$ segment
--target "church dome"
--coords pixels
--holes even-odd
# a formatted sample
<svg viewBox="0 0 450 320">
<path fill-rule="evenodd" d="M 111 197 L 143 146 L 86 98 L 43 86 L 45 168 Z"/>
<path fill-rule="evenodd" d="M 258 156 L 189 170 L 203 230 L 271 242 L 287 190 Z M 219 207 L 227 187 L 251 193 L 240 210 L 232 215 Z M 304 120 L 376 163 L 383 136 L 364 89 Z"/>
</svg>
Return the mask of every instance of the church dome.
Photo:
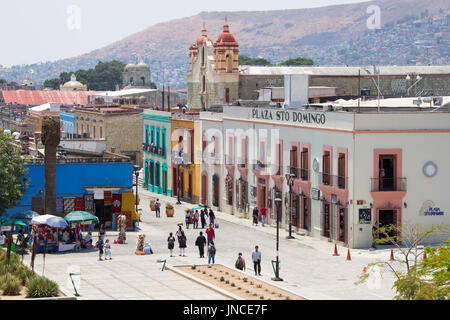
<svg viewBox="0 0 450 320">
<path fill-rule="evenodd" d="M 143 62 L 141 62 L 135 66 L 137 70 L 138 69 L 144 69 L 148 68 L 148 65 Z"/>
<path fill-rule="evenodd" d="M 221 42 L 237 44 L 237 42 L 234 36 L 234 35 L 229 32 L 229 26 L 228 24 L 224 24 L 222 33 L 219 36 L 216 42 L 217 43 L 221 43 Z"/>
<path fill-rule="evenodd" d="M 76 80 L 76 78 L 75 74 L 72 74 L 71 77 L 70 81 L 66 82 L 65 84 L 61 86 L 61 89 L 68 89 L 72 90 L 76 89 L 81 90 L 86 90 L 86 86 L 84 85 L 80 82 Z"/>
<path fill-rule="evenodd" d="M 127 64 L 124 69 L 124 70 L 128 70 L 133 69 L 136 67 L 135 65 L 130 63 L 131 64 Z"/>
<path fill-rule="evenodd" d="M 205 38 L 208 41 L 212 42 L 211 38 L 207 36 L 207 31 L 206 29 L 202 29 L 202 34 L 201 36 L 197 38 L 196 43 L 197 45 L 203 42 Z"/>
</svg>

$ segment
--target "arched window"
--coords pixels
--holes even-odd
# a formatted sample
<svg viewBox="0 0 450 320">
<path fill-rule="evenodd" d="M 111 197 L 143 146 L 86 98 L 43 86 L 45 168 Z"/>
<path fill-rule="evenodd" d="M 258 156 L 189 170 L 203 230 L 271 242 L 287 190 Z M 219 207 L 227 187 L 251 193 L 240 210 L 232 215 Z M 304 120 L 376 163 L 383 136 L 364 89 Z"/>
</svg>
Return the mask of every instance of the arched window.
<svg viewBox="0 0 450 320">
<path fill-rule="evenodd" d="M 233 71 L 233 58 L 231 54 L 227 54 L 226 57 L 226 72 L 228 73 L 232 73 Z"/>
<path fill-rule="evenodd" d="M 206 79 L 204 75 L 202 78 L 202 82 L 203 92 L 206 92 Z"/>
</svg>

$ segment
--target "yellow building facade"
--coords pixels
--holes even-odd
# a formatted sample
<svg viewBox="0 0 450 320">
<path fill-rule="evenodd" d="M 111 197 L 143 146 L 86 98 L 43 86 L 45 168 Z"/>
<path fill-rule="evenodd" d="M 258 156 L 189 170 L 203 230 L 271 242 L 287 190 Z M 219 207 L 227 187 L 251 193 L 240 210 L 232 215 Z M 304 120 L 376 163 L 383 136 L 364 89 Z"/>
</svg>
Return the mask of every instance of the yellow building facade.
<svg viewBox="0 0 450 320">
<path fill-rule="evenodd" d="M 181 200 L 193 203 L 199 203 L 200 197 L 200 165 L 201 150 L 199 134 L 200 127 L 199 120 L 199 113 L 190 113 L 174 112 L 172 115 L 171 131 L 172 169 L 172 184 L 173 196 L 177 198 L 179 194 Z"/>
</svg>

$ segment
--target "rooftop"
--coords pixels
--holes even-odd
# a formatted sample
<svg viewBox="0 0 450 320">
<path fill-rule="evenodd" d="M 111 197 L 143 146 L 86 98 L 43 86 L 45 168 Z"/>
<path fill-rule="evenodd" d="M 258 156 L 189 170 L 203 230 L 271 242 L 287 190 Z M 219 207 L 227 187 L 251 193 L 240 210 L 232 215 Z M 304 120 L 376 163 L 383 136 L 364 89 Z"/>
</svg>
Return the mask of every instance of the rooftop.
<svg viewBox="0 0 450 320">
<path fill-rule="evenodd" d="M 86 105 L 88 102 L 88 96 L 98 94 L 102 92 L 96 91 L 61 91 L 51 90 L 47 91 L 29 90 L 13 90 L 11 91 L 0 91 L 6 104 L 14 104 L 36 106 L 45 104 L 51 102 L 57 103 L 65 105 Z"/>
<path fill-rule="evenodd" d="M 303 66 L 293 67 L 271 66 L 239 66 L 241 76 L 242 75 L 272 75 L 299 74 L 322 76 L 358 76 L 360 70 L 361 76 L 376 75 L 377 73 L 373 66 L 361 67 L 322 66 Z M 450 74 L 450 65 L 446 65 L 442 66 L 376 66 L 380 71 L 380 75 L 400 75 L 417 74 L 421 75 L 434 74 Z"/>
</svg>

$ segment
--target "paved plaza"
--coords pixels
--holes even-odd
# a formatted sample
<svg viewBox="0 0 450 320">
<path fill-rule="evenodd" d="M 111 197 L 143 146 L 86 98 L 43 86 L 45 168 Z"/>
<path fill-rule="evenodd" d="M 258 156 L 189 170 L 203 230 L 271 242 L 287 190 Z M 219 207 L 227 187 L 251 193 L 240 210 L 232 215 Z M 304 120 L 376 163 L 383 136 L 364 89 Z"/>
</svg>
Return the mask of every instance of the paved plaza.
<svg viewBox="0 0 450 320">
<path fill-rule="evenodd" d="M 73 294 L 73 287 L 68 285 L 68 270 L 80 270 L 81 280 L 74 275 L 80 295 L 79 299 L 158 299 L 209 300 L 230 299 L 227 296 L 181 276 L 169 270 L 161 271 L 162 265 L 158 260 L 167 259 L 167 266 L 191 264 L 207 264 L 207 258 L 199 258 L 198 250 L 194 243 L 201 229 L 183 228 L 186 232 L 187 244 L 186 257 L 179 256 L 178 242 L 174 251 L 175 257 L 170 257 L 167 248 L 167 239 L 169 232 L 176 233 L 178 221 L 184 221 L 184 209 L 193 206 L 187 203 L 175 207 L 175 217 L 169 218 L 165 216 L 165 202 L 176 203 L 175 199 L 140 190 L 141 203 L 139 207 L 143 209 L 142 221 L 137 232 L 127 232 L 127 244 L 113 245 L 112 250 L 113 260 L 98 261 L 98 254 L 95 250 L 46 255 L 45 275 L 58 282 L 65 294 Z M 256 244 L 262 253 L 262 279 L 289 290 L 308 299 L 324 299 L 328 300 L 341 299 L 392 299 L 394 295 L 392 288 L 393 278 L 389 273 L 383 273 L 380 279 L 375 278 L 368 284 L 354 285 L 364 266 L 371 262 L 389 259 L 390 248 L 372 250 L 351 249 L 351 261 L 346 261 L 347 248 L 338 247 L 340 256 L 332 256 L 334 244 L 320 239 L 295 234 L 296 239 L 285 239 L 287 232 L 280 229 L 280 258 L 281 262 L 280 275 L 285 281 L 276 283 L 270 280 L 273 275 L 271 260 L 275 260 L 276 228 L 269 226 L 252 226 L 251 221 L 220 212 L 215 212 L 219 227 L 216 231 L 216 263 L 233 268 L 238 252 L 242 252 L 247 264 L 247 274 L 254 275 L 251 254 Z M 136 233 L 144 232 L 155 254 L 147 256 L 135 256 Z M 150 197 L 159 197 L 162 203 L 161 218 L 156 218 L 149 208 Z M 43 265 L 42 255 L 38 255 L 35 264 L 37 273 L 42 273 Z M 117 231 L 109 231 L 106 237 L 112 242 L 117 236 Z M 29 255 L 24 260 L 29 264 Z"/>
</svg>

